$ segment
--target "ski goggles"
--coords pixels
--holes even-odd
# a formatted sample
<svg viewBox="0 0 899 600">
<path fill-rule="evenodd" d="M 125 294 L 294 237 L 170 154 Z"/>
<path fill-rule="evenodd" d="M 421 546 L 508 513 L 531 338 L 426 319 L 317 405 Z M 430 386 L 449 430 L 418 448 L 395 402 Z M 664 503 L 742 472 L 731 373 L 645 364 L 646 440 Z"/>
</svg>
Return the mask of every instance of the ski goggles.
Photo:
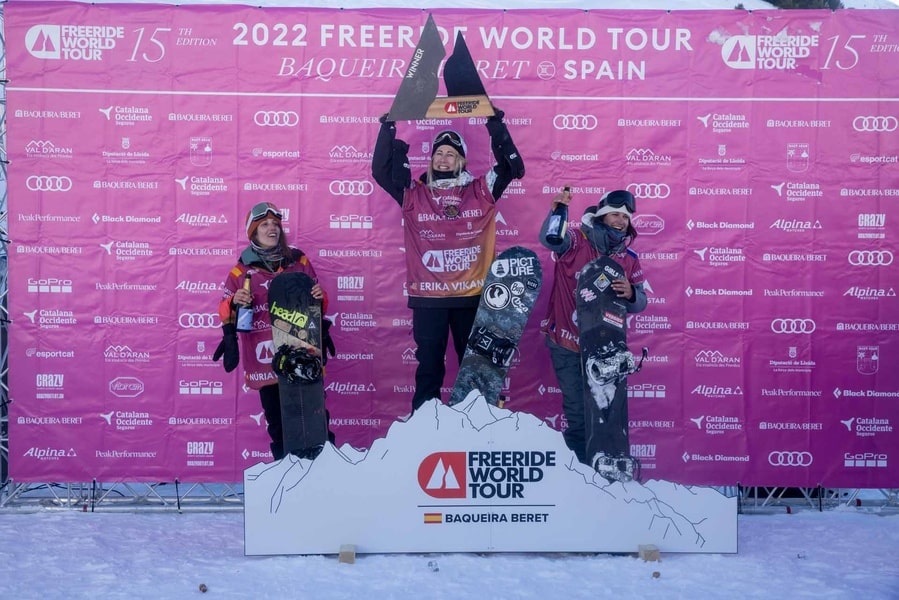
<svg viewBox="0 0 899 600">
<path fill-rule="evenodd" d="M 247 222 L 247 226 L 256 221 L 262 220 L 270 215 L 280 221 L 283 219 L 282 213 L 279 211 L 275 205 L 269 202 L 264 202 L 254 205 L 248 216 Z"/>
<path fill-rule="evenodd" d="M 462 157 L 466 156 L 467 148 L 460 134 L 451 130 L 440 132 L 434 140 L 432 146 L 432 154 L 441 145 L 449 145 L 457 151 Z"/>
<path fill-rule="evenodd" d="M 449 141 L 451 144 L 461 146 L 462 144 L 461 136 L 457 133 L 453 131 L 445 131 L 436 137 L 434 141 L 435 146 L 445 141 Z"/>
<path fill-rule="evenodd" d="M 635 206 L 636 202 L 634 196 L 629 191 L 623 190 L 614 190 L 616 191 L 609 192 L 601 201 L 598 206 L 599 209 L 607 206 L 615 208 L 619 208 L 624 207 L 628 212 L 632 214 L 636 212 Z"/>
</svg>

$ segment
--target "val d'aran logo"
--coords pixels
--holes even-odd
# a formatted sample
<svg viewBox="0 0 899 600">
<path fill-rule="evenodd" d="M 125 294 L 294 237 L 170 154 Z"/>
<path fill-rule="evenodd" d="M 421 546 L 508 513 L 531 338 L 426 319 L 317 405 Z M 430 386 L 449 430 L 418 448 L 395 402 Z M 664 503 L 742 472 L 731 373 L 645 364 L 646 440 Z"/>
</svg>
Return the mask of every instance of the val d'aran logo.
<svg viewBox="0 0 899 600">
<path fill-rule="evenodd" d="M 98 61 L 103 59 L 103 50 L 111 50 L 115 48 L 117 39 L 124 39 L 124 28 L 115 26 L 99 26 L 38 24 L 31 27 L 25 35 L 25 44 L 28 51 L 34 58 L 54 60 L 75 60 Z"/>
</svg>

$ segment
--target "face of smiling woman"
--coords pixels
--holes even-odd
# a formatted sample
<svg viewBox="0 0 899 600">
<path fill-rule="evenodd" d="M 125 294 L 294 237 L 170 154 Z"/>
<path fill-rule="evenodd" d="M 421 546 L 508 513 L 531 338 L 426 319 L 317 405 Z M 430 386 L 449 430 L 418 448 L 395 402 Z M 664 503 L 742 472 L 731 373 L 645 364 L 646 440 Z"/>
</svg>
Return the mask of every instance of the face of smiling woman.
<svg viewBox="0 0 899 600">
<path fill-rule="evenodd" d="M 255 238 L 257 245 L 265 249 L 270 249 L 278 246 L 281 231 L 281 227 L 276 219 L 271 217 L 263 220 L 259 224 L 255 234 Z"/>
</svg>

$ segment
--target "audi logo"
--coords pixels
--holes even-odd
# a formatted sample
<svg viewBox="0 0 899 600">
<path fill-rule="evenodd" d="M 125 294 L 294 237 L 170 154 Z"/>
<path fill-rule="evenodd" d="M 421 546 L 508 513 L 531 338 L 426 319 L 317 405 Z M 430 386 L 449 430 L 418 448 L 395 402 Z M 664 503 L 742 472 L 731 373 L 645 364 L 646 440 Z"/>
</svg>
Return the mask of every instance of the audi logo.
<svg viewBox="0 0 899 600">
<path fill-rule="evenodd" d="M 892 252 L 888 250 L 882 251 L 857 251 L 850 252 L 848 259 L 849 263 L 854 266 L 887 266 L 892 264 L 894 256 Z"/>
<path fill-rule="evenodd" d="M 771 466 L 794 466 L 807 467 L 811 465 L 813 461 L 813 457 L 811 453 L 806 451 L 772 451 L 768 456 L 768 461 Z"/>
<path fill-rule="evenodd" d="M 328 187 L 331 194 L 341 196 L 367 196 L 373 193 L 374 188 L 372 182 L 365 180 L 333 180 Z"/>
<path fill-rule="evenodd" d="M 811 319 L 776 319 L 771 322 L 771 329 L 774 333 L 783 334 L 797 333 L 806 334 L 810 334 L 814 332 L 816 328 L 815 322 Z"/>
<path fill-rule="evenodd" d="M 853 127 L 855 131 L 864 132 L 891 132 L 896 130 L 899 125 L 899 119 L 893 116 L 857 116 L 853 121 Z"/>
<path fill-rule="evenodd" d="M 26 180 L 26 186 L 29 191 L 56 192 L 68 192 L 72 187 L 72 180 L 66 176 L 41 176 L 31 175 Z"/>
<path fill-rule="evenodd" d="M 661 183 L 643 183 L 641 184 L 633 183 L 628 185 L 626 189 L 632 193 L 635 197 L 643 199 L 664 199 L 670 196 L 670 188 L 667 184 Z"/>
<path fill-rule="evenodd" d="M 254 123 L 259 126 L 274 127 L 293 127 L 299 124 L 299 117 L 297 113 L 293 111 L 257 111 L 254 116 Z"/>
<path fill-rule="evenodd" d="M 553 127 L 559 130 L 594 130 L 598 125 L 598 119 L 592 115 L 570 115 L 556 114 L 553 119 Z"/>
<path fill-rule="evenodd" d="M 194 328 L 214 328 L 218 327 L 218 315 L 214 313 L 181 313 L 178 320 L 180 327 L 189 329 Z"/>
</svg>

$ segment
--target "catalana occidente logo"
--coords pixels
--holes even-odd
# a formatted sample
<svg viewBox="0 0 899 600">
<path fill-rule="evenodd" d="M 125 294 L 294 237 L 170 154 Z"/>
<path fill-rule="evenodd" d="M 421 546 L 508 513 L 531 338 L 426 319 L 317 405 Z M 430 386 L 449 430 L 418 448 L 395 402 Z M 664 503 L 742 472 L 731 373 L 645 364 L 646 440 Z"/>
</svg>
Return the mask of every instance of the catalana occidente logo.
<svg viewBox="0 0 899 600">
<path fill-rule="evenodd" d="M 25 44 L 28 51 L 32 56 L 39 59 L 86 60 L 91 61 L 102 60 L 104 51 L 115 49 L 117 39 L 124 39 L 124 27 L 105 25 L 61 25 L 39 24 L 31 27 L 25 35 Z"/>
</svg>

